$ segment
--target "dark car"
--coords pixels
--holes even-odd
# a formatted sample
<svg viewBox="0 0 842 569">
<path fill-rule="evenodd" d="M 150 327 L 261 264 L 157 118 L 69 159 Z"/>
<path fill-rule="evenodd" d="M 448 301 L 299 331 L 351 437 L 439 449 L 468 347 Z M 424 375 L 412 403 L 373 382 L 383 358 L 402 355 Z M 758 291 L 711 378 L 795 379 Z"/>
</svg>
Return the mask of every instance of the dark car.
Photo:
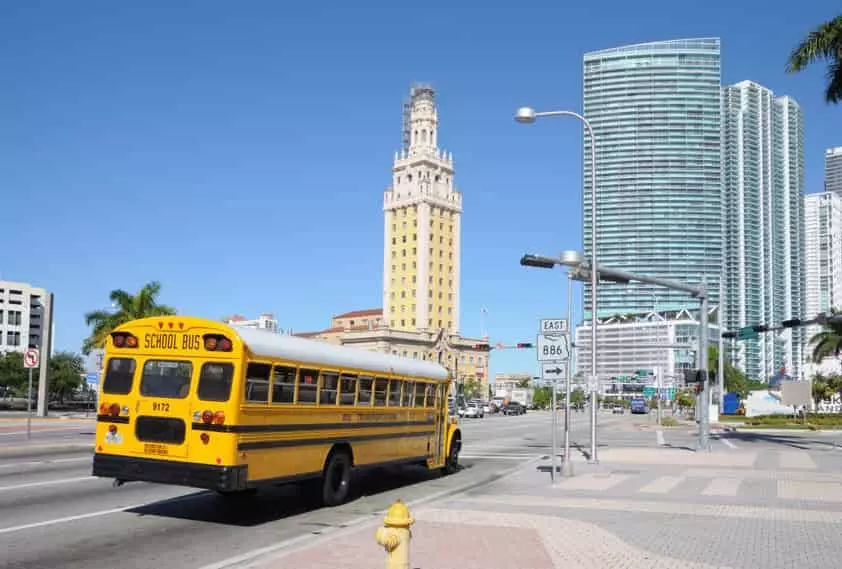
<svg viewBox="0 0 842 569">
<path fill-rule="evenodd" d="M 504 415 L 520 415 L 526 413 L 526 408 L 518 402 L 513 401 L 509 403 L 504 407 L 503 411 Z"/>
</svg>

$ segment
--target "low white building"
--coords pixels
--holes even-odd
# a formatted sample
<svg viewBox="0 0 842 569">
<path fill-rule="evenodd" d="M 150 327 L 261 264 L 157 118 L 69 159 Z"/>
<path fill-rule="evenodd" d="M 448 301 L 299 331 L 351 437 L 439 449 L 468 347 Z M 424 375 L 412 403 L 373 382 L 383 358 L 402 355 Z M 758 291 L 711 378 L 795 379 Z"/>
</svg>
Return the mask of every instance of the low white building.
<svg viewBox="0 0 842 569">
<path fill-rule="evenodd" d="M 240 315 L 233 315 L 225 319 L 226 324 L 230 326 L 264 329 L 278 333 L 281 333 L 278 322 L 271 313 L 264 313 L 255 319 L 247 319 Z"/>
<path fill-rule="evenodd" d="M 41 347 L 45 344 L 50 347 L 49 352 L 53 353 L 53 326 L 51 322 L 51 314 L 47 313 L 53 296 L 46 290 L 23 282 L 0 281 L 0 352 L 23 352 L 30 347 Z"/>
<path fill-rule="evenodd" d="M 629 315 L 600 319 L 597 329 L 597 371 L 602 391 L 610 384 L 643 372 L 651 377 L 660 374 L 662 387 L 683 385 L 685 372 L 697 368 L 696 357 L 699 334 L 698 311 L 680 310 Z M 591 322 L 586 322 L 575 329 L 575 347 L 576 376 L 587 378 L 591 374 Z M 709 313 L 708 337 L 710 345 L 718 345 L 719 328 L 716 323 L 717 311 L 715 306 Z M 690 349 L 676 349 L 675 344 L 688 345 Z"/>
</svg>

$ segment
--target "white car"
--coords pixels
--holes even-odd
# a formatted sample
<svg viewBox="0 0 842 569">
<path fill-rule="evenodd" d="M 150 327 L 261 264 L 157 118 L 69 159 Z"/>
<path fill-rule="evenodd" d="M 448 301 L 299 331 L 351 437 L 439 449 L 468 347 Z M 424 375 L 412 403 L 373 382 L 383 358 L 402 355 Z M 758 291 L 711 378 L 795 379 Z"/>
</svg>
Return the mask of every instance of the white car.
<svg viewBox="0 0 842 569">
<path fill-rule="evenodd" d="M 476 404 L 470 403 L 465 407 L 464 417 L 469 418 L 467 417 L 476 418 L 483 418 L 484 414 L 483 409 Z"/>
</svg>

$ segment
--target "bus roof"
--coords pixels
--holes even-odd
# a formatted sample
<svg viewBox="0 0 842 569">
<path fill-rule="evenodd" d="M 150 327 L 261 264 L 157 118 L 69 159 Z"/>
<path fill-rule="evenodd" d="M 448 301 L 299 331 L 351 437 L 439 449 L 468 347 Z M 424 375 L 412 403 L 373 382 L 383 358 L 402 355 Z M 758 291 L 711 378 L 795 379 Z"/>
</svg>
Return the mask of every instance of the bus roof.
<svg viewBox="0 0 842 569">
<path fill-rule="evenodd" d="M 361 348 L 353 348 L 331 344 L 322 341 L 283 335 L 261 329 L 232 327 L 235 332 L 243 341 L 251 353 L 259 357 L 269 357 L 321 364 L 338 368 L 348 368 L 368 371 L 374 373 L 391 373 L 399 375 L 447 379 L 449 374 L 444 367 L 433 362 L 410 359 L 376 352 Z"/>
</svg>

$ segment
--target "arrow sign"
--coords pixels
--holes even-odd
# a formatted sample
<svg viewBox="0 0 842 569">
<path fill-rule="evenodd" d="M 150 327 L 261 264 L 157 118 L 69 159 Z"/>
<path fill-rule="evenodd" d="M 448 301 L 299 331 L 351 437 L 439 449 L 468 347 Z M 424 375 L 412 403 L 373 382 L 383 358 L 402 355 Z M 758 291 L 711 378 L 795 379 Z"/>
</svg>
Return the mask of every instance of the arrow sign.
<svg viewBox="0 0 842 569">
<path fill-rule="evenodd" d="M 555 380 L 564 379 L 566 376 L 566 366 L 557 362 L 542 362 L 542 378 L 545 379 Z"/>
</svg>

